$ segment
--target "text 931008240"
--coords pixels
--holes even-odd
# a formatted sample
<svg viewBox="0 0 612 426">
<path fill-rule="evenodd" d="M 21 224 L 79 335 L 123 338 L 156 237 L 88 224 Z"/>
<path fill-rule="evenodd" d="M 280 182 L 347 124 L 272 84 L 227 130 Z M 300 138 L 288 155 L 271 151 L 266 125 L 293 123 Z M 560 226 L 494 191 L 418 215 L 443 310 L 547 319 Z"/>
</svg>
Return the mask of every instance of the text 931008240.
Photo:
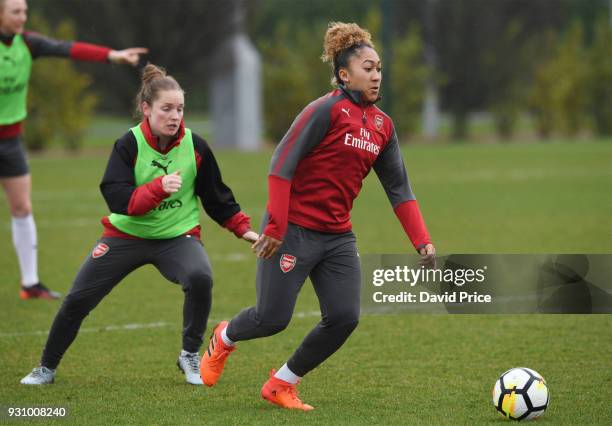
<svg viewBox="0 0 612 426">
<path fill-rule="evenodd" d="M 68 410 L 64 407 L 52 407 L 30 406 L 19 406 L 2 406 L 2 410 L 0 412 L 0 419 L 34 418 L 65 418 L 68 414 Z"/>
</svg>

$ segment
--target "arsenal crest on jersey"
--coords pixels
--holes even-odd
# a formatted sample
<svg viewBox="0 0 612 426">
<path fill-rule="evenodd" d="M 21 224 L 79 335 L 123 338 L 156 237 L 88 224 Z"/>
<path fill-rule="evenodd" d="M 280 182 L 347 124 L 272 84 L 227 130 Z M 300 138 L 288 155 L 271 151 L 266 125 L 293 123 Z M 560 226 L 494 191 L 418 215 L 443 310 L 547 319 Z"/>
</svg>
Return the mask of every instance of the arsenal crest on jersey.
<svg viewBox="0 0 612 426">
<path fill-rule="evenodd" d="M 382 116 L 380 115 L 375 115 L 374 120 L 376 127 L 379 130 L 381 130 L 384 123 L 384 120 Z"/>
<path fill-rule="evenodd" d="M 280 258 L 280 267 L 283 273 L 287 273 L 292 270 L 295 266 L 297 261 L 297 259 L 295 256 L 287 254 L 283 254 Z"/>
<path fill-rule="evenodd" d="M 96 259 L 105 255 L 109 250 L 109 246 L 103 243 L 100 243 L 93 249 L 92 254 L 92 258 Z"/>
</svg>

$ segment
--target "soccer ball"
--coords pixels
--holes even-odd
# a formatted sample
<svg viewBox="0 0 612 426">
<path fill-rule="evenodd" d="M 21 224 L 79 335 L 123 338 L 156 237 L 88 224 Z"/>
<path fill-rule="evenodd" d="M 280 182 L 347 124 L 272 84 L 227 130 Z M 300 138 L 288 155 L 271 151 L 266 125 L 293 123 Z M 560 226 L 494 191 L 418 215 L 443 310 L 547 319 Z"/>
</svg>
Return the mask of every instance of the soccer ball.
<svg viewBox="0 0 612 426">
<path fill-rule="evenodd" d="M 532 420 L 542 415 L 546 409 L 549 403 L 549 392 L 544 378 L 537 372 L 528 368 L 520 367 L 511 369 L 502 374 L 495 384 L 493 390 L 493 404 L 502 415 L 513 420 Z"/>
</svg>

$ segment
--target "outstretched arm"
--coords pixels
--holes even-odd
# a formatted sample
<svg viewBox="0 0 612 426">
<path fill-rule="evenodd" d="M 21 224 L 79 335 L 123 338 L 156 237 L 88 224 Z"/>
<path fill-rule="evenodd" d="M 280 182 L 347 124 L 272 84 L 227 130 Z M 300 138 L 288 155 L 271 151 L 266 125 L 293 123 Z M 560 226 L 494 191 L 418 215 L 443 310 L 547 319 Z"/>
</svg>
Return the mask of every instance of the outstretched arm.
<svg viewBox="0 0 612 426">
<path fill-rule="evenodd" d="M 198 169 L 197 173 L 195 190 L 200 199 L 207 214 L 215 221 L 238 237 L 253 243 L 259 236 L 251 228 L 250 217 L 242 211 L 231 190 L 223 181 L 219 166 L 210 147 L 204 139 L 194 134 L 193 137 L 196 154 L 196 161 Z"/>
<path fill-rule="evenodd" d="M 148 52 L 148 49 L 139 47 L 120 50 L 113 50 L 104 46 L 83 42 L 58 40 L 33 32 L 25 32 L 24 38 L 33 58 L 48 56 L 65 57 L 80 61 L 99 62 L 109 62 L 117 64 L 128 64 L 134 66 L 138 64 L 140 57 Z"/>
<path fill-rule="evenodd" d="M 137 66 L 139 62 L 141 55 L 148 53 L 148 49 L 141 47 L 134 47 L 121 50 L 111 50 L 108 54 L 108 59 L 111 63 L 118 64 L 125 64 L 133 66 Z"/>
</svg>

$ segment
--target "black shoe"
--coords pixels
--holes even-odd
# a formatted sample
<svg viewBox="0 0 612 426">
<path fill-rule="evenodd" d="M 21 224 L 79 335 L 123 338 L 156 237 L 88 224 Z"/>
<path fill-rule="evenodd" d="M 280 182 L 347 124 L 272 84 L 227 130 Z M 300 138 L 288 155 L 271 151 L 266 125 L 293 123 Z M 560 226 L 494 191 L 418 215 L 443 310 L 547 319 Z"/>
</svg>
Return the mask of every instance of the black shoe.
<svg viewBox="0 0 612 426">
<path fill-rule="evenodd" d="M 42 299 L 55 300 L 60 298 L 61 294 L 57 292 L 51 290 L 39 282 L 33 286 L 27 287 L 22 286 L 21 288 L 20 295 L 21 299 Z"/>
</svg>

